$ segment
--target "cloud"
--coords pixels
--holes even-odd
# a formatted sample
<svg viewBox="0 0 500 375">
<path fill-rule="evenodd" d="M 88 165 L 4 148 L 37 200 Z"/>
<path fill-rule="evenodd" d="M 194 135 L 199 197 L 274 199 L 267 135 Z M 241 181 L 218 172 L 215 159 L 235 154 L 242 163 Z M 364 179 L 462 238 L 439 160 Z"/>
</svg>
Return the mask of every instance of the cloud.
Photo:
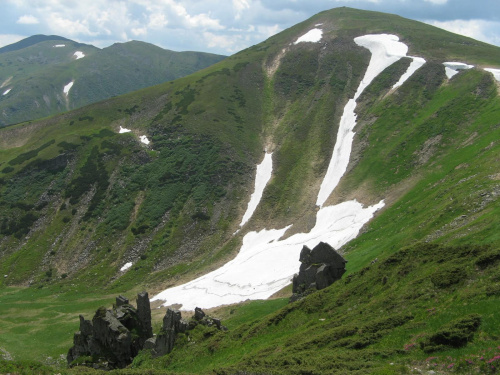
<svg viewBox="0 0 500 375">
<path fill-rule="evenodd" d="M 425 0 L 423 1 L 427 2 L 437 5 L 442 5 L 447 3 L 449 1 L 447 0 Z"/>
<path fill-rule="evenodd" d="M 15 43 L 27 37 L 15 34 L 0 34 L 0 47 L 1 47 Z"/>
<path fill-rule="evenodd" d="M 250 5 L 248 0 L 232 0 L 233 6 L 234 9 L 236 13 L 235 18 L 237 20 L 239 20 L 243 11 L 250 8 Z"/>
<path fill-rule="evenodd" d="M 24 15 L 20 17 L 19 18 L 17 21 L 18 24 L 38 24 L 39 22 L 39 20 L 35 17 L 32 15 Z"/>
<path fill-rule="evenodd" d="M 0 16 L 0 33 L 11 34 L 32 34 L 35 30 L 32 22 L 37 19 L 36 33 L 61 35 L 87 43 L 97 40 L 103 46 L 119 41 L 127 41 L 129 37 L 137 38 L 174 50 L 197 50 L 228 54 L 258 43 L 284 29 L 305 20 L 318 12 L 338 6 L 347 6 L 397 14 L 414 19 L 428 19 L 428 23 L 494 44 L 500 44 L 500 25 L 495 17 L 498 12 L 497 0 L 404 0 L 233 0 L 229 1 L 213 0 L 96 0 L 89 1 L 73 0 L 0 0 L 5 10 Z"/>
<path fill-rule="evenodd" d="M 470 37 L 477 40 L 496 45 L 500 45 L 500 22 L 489 21 L 477 19 L 471 20 L 460 20 L 442 21 L 430 20 L 424 21 L 427 23 L 454 33 Z"/>
</svg>

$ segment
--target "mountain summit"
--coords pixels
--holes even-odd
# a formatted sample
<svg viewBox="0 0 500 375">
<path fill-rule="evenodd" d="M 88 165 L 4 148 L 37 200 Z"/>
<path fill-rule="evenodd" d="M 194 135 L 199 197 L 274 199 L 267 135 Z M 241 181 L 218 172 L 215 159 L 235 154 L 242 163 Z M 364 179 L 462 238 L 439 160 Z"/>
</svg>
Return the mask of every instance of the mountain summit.
<svg viewBox="0 0 500 375">
<path fill-rule="evenodd" d="M 42 301 L 43 310 L 72 312 L 74 299 L 92 301 L 78 307 L 90 314 L 110 293 L 133 294 L 140 289 L 149 289 L 156 303 L 187 310 L 241 303 L 225 309 L 228 333 L 201 328 L 176 341 L 181 346 L 167 357 L 154 360 L 144 351 L 133 365 L 177 372 L 226 373 L 403 373 L 411 365 L 426 368 L 430 353 L 446 353 L 435 363 L 440 369 L 452 364 L 446 357 L 462 355 L 463 365 L 483 350 L 495 359 L 498 335 L 498 252 L 500 175 L 498 170 L 500 102 L 498 92 L 500 48 L 393 15 L 343 8 L 324 12 L 205 69 L 176 80 L 111 99 L 53 117 L 0 129 L 0 273 L 3 316 L 22 305 L 27 292 Z M 348 261 L 343 279 L 288 306 L 286 299 L 250 302 L 290 294 L 291 277 L 300 270 L 300 250 L 326 242 Z M 0 335 L 8 350 L 17 352 L 29 333 L 16 335 L 20 328 L 13 326 Z M 23 352 L 58 355 L 58 348 L 40 352 L 34 339 L 22 346 Z M 57 328 L 70 334 L 76 329 L 71 323 L 63 322 Z M 55 303 L 48 295 L 62 296 Z M 474 370 L 483 365 L 474 359 Z"/>
</svg>

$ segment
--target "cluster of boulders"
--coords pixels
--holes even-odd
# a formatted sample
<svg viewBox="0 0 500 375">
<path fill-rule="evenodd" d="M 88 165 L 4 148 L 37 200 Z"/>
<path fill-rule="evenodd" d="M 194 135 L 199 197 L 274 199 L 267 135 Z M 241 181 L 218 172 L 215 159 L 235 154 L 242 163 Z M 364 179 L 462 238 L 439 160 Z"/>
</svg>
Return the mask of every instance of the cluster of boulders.
<svg viewBox="0 0 500 375">
<path fill-rule="evenodd" d="M 135 356 L 143 349 L 149 349 L 155 358 L 172 352 L 177 334 L 186 332 L 193 329 L 199 324 L 216 327 L 220 330 L 226 330 L 219 320 L 207 316 L 201 309 L 196 308 L 194 317 L 188 322 L 182 319 L 180 311 L 168 308 L 164 317 L 162 327 L 158 335 L 153 335 L 149 297 L 147 292 L 138 293 L 136 309 L 130 304 L 128 299 L 122 296 L 118 296 L 112 310 L 100 307 L 96 312 L 91 322 L 80 315 L 80 330 L 74 334 L 74 346 L 68 351 L 67 359 L 69 366 L 84 365 L 106 370 L 117 368 L 123 368 L 130 364 Z"/>
<path fill-rule="evenodd" d="M 293 294 L 291 298 L 292 302 L 301 298 L 312 291 L 323 289 L 330 285 L 335 281 L 340 279 L 345 272 L 345 264 L 348 262 L 327 243 L 321 242 L 311 250 L 306 245 L 302 248 L 299 259 L 301 263 L 299 271 L 293 278 Z"/>
</svg>

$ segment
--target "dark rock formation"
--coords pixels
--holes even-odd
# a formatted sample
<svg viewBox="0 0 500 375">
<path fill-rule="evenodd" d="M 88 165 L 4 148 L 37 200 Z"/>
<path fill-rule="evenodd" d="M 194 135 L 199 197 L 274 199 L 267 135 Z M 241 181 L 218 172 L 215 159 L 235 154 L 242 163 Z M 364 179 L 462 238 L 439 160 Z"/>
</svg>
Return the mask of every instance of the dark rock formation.
<svg viewBox="0 0 500 375">
<path fill-rule="evenodd" d="M 140 292 L 137 297 L 137 310 L 139 321 L 141 324 L 141 328 L 147 337 L 152 337 L 153 335 L 152 327 L 151 322 L 151 311 L 150 306 L 149 297 L 147 292 Z"/>
<path fill-rule="evenodd" d="M 92 321 L 86 320 L 80 314 L 80 330 L 75 333 L 73 346 L 69 351 L 67 356 L 68 364 L 72 365 L 80 357 L 91 357 L 92 367 L 105 369 L 122 368 L 128 365 L 143 347 L 146 340 L 152 336 L 151 317 L 147 293 L 141 293 L 139 298 L 140 304 L 137 309 L 128 303 L 128 299 L 122 296 L 117 297 L 115 306 L 112 311 L 102 307 L 97 310 Z"/>
<path fill-rule="evenodd" d="M 195 329 L 198 324 L 204 325 L 209 327 L 213 326 L 220 330 L 227 330 L 227 328 L 222 325 L 219 319 L 212 318 L 206 315 L 203 310 L 197 307 L 195 310 L 195 314 L 190 322 L 183 320 L 180 312 L 169 308 L 164 316 L 162 328 L 157 336 L 146 341 L 145 349 L 151 349 L 153 357 L 161 356 L 170 353 L 173 348 L 177 334 L 181 333 L 185 333 L 190 330 Z"/>
<path fill-rule="evenodd" d="M 203 319 L 205 317 L 205 313 L 203 312 L 201 308 L 196 307 L 194 316 L 195 320 L 199 321 Z"/>
<path fill-rule="evenodd" d="M 122 296 L 118 296 L 113 310 L 108 310 L 102 306 L 97 310 L 91 322 L 80 315 L 80 330 L 74 334 L 74 342 L 67 355 L 68 365 L 73 366 L 79 364 L 89 365 L 97 369 L 109 370 L 116 368 L 123 368 L 130 364 L 139 351 L 143 349 L 151 350 L 152 357 L 157 357 L 170 353 L 174 347 L 176 336 L 181 333 L 186 333 L 200 324 L 220 330 L 228 330 L 222 325 L 220 320 L 207 316 L 200 308 L 196 308 L 194 317 L 189 323 L 182 319 L 180 311 L 168 308 L 164 317 L 162 327 L 157 336 L 152 335 L 151 314 L 148 293 L 144 292 L 138 294 L 137 309 L 130 305 L 128 299 Z"/>
<path fill-rule="evenodd" d="M 121 295 L 120 294 L 117 298 L 116 296 L 116 307 L 119 307 L 125 304 L 129 304 L 129 300 L 125 297 Z"/>
<path fill-rule="evenodd" d="M 335 281 L 341 278 L 345 271 L 345 264 L 348 262 L 327 243 L 321 242 L 311 250 L 306 246 L 303 247 L 299 259 L 301 263 L 299 273 L 294 276 L 293 281 L 293 294 L 291 298 L 292 302 L 299 299 L 305 294 L 310 291 L 323 289 L 330 285 Z"/>
</svg>

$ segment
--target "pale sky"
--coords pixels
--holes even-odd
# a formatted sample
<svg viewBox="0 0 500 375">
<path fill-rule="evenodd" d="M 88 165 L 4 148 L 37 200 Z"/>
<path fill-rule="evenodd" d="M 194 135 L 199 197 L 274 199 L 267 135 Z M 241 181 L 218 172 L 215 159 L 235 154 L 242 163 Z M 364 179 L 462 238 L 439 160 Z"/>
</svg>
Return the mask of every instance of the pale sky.
<svg viewBox="0 0 500 375">
<path fill-rule="evenodd" d="M 164 48 L 176 51 L 201 51 L 229 55 L 255 44 L 259 43 L 278 32 L 304 20 L 321 11 L 342 6 L 392 13 L 421 21 L 492 44 L 500 46 L 500 0 L 0 0 L 0 47 L 35 34 L 57 35 L 102 48 L 117 42 L 139 40 L 155 44 Z"/>
</svg>

